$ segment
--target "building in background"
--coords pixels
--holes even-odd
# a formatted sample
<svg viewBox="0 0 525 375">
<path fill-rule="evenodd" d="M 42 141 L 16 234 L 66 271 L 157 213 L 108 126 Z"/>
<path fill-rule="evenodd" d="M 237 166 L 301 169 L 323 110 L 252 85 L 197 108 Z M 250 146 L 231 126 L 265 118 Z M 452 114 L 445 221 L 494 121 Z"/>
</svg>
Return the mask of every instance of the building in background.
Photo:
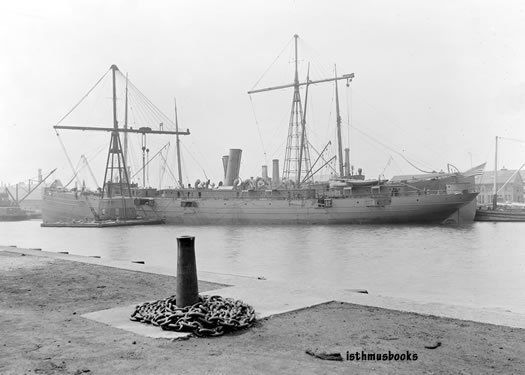
<svg viewBox="0 0 525 375">
<path fill-rule="evenodd" d="M 523 172 L 516 173 L 516 170 L 508 170 L 503 168 L 497 172 L 497 190 L 501 189 L 502 186 L 505 185 L 502 190 L 498 192 L 498 203 L 515 202 L 522 203 L 525 201 L 524 196 L 524 177 Z M 494 171 L 486 171 L 481 175 L 476 177 L 476 185 L 479 191 L 477 199 L 478 204 L 483 205 L 492 204 L 493 189 L 494 183 Z"/>
</svg>

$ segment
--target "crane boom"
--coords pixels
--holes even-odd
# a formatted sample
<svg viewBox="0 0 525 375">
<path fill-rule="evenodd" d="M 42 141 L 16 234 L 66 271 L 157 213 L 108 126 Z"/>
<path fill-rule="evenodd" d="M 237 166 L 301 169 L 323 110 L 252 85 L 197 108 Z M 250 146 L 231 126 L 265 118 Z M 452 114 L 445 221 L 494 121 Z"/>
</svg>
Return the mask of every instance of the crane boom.
<svg viewBox="0 0 525 375">
<path fill-rule="evenodd" d="M 341 76 L 337 77 L 328 78 L 319 80 L 307 80 L 307 82 L 293 83 L 284 85 L 276 86 L 248 91 L 248 94 L 252 94 L 262 92 L 275 90 L 287 88 L 297 86 L 295 85 L 302 86 L 309 85 L 340 80 L 346 79 L 348 83 L 352 81 L 354 77 L 354 72 L 349 74 L 345 74 Z"/>
<path fill-rule="evenodd" d="M 66 126 L 59 125 L 52 127 L 55 129 L 79 130 L 84 131 L 94 131 L 117 132 L 129 133 L 152 134 L 158 134 L 189 135 L 190 133 L 188 128 L 186 131 L 174 131 L 154 130 L 149 127 L 141 127 L 137 129 L 131 128 L 131 127 L 126 129 L 122 128 L 113 128 L 97 127 L 75 126 Z"/>
</svg>

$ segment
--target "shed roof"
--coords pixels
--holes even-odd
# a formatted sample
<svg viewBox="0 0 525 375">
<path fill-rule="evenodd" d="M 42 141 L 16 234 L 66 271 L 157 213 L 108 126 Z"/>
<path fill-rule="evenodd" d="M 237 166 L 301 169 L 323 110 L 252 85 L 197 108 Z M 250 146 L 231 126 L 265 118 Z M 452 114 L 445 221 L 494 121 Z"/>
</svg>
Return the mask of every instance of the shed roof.
<svg viewBox="0 0 525 375">
<path fill-rule="evenodd" d="M 516 171 L 517 170 L 513 170 L 502 169 L 497 171 L 497 184 L 503 184 L 509 180 Z M 494 178 L 494 171 L 486 171 L 481 175 L 476 177 L 476 184 L 482 184 L 484 185 L 489 184 L 493 184 Z M 523 171 L 520 171 L 520 173 L 517 173 L 510 182 L 518 184 L 523 185 L 524 178 L 522 176 Z"/>
</svg>

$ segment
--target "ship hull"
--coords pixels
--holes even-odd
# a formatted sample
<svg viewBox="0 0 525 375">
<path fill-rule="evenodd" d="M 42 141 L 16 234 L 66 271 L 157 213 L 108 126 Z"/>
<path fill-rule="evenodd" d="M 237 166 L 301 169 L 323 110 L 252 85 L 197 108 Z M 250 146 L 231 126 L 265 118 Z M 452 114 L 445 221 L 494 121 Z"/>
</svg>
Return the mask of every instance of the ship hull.
<svg viewBox="0 0 525 375">
<path fill-rule="evenodd" d="M 98 197 L 85 196 L 81 197 L 77 194 L 69 192 L 62 192 L 58 191 L 43 195 L 42 204 L 42 219 L 44 223 L 51 223 L 75 221 L 79 221 L 89 219 L 93 219 L 94 217 L 90 207 L 98 207 L 99 201 Z"/>
<path fill-rule="evenodd" d="M 196 201 L 199 207 L 181 207 L 181 201 L 167 198 L 160 198 L 156 200 L 156 210 L 158 215 L 164 215 L 167 223 L 196 225 L 211 224 L 322 224 L 376 224 L 399 223 L 441 223 L 447 220 L 451 221 L 461 208 L 473 200 L 476 194 L 468 193 L 462 194 L 413 197 L 393 197 L 390 205 L 380 206 L 376 205 L 373 199 L 357 199 L 353 198 L 333 199 L 331 207 L 319 207 L 317 199 L 303 200 L 248 200 L 244 201 L 214 200 L 208 200 Z"/>
<path fill-rule="evenodd" d="M 153 205 L 144 205 L 137 209 L 138 213 L 148 218 L 164 219 L 168 224 L 199 225 L 237 225 L 252 224 L 275 225 L 300 224 L 375 224 L 398 223 L 430 223 L 459 222 L 462 208 L 469 205 L 476 197 L 476 193 L 460 193 L 458 194 L 445 194 L 392 197 L 388 204 L 380 204 L 371 197 L 331 199 L 329 206 L 320 205 L 318 199 L 205 199 L 184 200 L 179 198 L 169 198 L 155 197 Z M 44 196 L 42 209 L 43 221 L 48 223 L 90 219 L 94 218 L 90 207 L 97 207 L 99 198 L 94 196 L 79 197 L 67 192 Z"/>
</svg>

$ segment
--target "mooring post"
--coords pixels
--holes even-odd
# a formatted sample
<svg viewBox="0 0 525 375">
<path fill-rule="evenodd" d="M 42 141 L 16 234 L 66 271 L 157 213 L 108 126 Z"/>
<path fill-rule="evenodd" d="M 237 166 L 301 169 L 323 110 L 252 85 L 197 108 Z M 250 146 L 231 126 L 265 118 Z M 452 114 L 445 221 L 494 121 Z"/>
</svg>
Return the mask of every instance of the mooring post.
<svg viewBox="0 0 525 375">
<path fill-rule="evenodd" d="M 191 236 L 182 236 L 177 238 L 178 249 L 177 264 L 177 276 L 176 299 L 176 303 L 178 307 L 184 307 L 193 305 L 199 301 L 198 286 L 194 245 L 195 241 L 195 237 Z"/>
</svg>

